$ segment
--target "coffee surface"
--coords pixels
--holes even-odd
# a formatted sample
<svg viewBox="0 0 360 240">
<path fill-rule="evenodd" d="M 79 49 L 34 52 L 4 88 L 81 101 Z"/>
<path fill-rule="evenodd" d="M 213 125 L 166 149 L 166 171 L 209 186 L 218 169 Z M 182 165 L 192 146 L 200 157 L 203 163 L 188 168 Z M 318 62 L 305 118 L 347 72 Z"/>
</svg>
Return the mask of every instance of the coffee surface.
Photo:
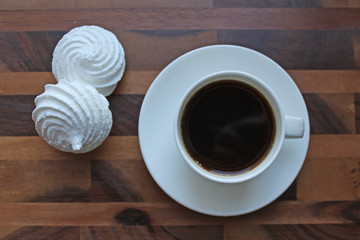
<svg viewBox="0 0 360 240">
<path fill-rule="evenodd" d="M 209 171 L 218 174 L 233 175 L 245 172 L 256 166 L 266 157 L 272 146 L 274 140 L 275 130 L 275 122 L 274 115 L 268 102 L 260 92 L 250 85 L 233 80 L 223 80 L 213 83 L 211 83 L 199 90 L 189 99 L 183 111 L 181 119 L 181 136 L 186 149 L 191 156 L 200 166 Z"/>
</svg>

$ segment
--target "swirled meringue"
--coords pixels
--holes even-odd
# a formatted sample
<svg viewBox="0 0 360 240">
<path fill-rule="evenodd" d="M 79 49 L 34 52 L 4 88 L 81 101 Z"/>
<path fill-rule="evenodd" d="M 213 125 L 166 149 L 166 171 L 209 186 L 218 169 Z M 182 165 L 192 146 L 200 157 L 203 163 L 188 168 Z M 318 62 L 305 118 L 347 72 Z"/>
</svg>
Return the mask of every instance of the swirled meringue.
<svg viewBox="0 0 360 240">
<path fill-rule="evenodd" d="M 88 152 L 101 145 L 108 135 L 112 126 L 112 114 L 109 108 L 109 103 L 105 97 L 97 92 L 95 88 L 89 85 L 84 85 L 76 81 L 70 81 L 61 80 L 56 85 L 52 84 L 45 85 L 45 92 L 35 98 L 35 103 L 36 107 L 32 114 L 32 119 L 34 120 L 37 133 L 50 145 L 59 150 L 67 152 L 80 153 Z"/>
<path fill-rule="evenodd" d="M 114 90 L 117 84 L 121 79 L 125 69 L 125 53 L 121 44 L 113 33 L 98 26 L 81 26 L 73 29 L 63 36 L 55 48 L 53 54 L 52 67 L 52 71 L 57 81 L 64 79 L 75 79 L 85 84 L 88 84 L 96 88 L 99 92 L 105 96 L 110 95 Z"/>
</svg>

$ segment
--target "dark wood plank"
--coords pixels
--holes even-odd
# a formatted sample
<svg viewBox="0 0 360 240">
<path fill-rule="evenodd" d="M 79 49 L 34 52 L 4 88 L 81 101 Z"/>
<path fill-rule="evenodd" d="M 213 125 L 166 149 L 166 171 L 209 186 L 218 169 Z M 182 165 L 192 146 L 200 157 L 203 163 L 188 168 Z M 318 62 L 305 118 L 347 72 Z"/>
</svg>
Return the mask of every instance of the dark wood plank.
<svg viewBox="0 0 360 240">
<path fill-rule="evenodd" d="M 301 1 L 293 0 L 240 0 L 242 1 L 236 0 L 214 0 L 214 7 L 245 7 L 268 8 L 318 8 L 322 7 L 329 8 L 356 8 L 360 7 L 360 2 L 357 0 L 348 0 L 344 1 L 334 0 L 305 0 Z"/>
<path fill-rule="evenodd" d="M 360 238 L 360 225 L 356 224 L 328 224 L 306 225 L 247 225 L 231 224 L 227 224 L 224 228 L 224 240 L 252 239 L 267 240 L 277 239 L 278 240 L 298 239 L 321 240 L 333 239 L 344 240 L 351 240 Z"/>
<path fill-rule="evenodd" d="M 156 239 L 171 240 L 187 239 L 208 240 L 216 240 L 223 239 L 223 226 L 114 226 L 112 227 L 80 227 L 80 233 L 83 240 L 119 239 L 120 236 L 122 240 L 123 239 L 144 240 Z"/>
<path fill-rule="evenodd" d="M 119 31 L 114 29 L 114 33 L 118 36 L 119 40 L 123 43 L 126 54 L 126 61 L 127 63 L 126 70 L 161 70 L 172 61 L 179 56 L 191 50 L 204 46 L 216 44 L 217 38 L 216 31 L 181 30 L 153 30 Z"/>
<path fill-rule="evenodd" d="M 82 190 L 90 188 L 90 160 L 79 160 L 43 161 L 13 161 L 0 161 L 0 202 L 42 201 L 41 196 L 49 195 L 62 189 L 82 189 Z M 57 199 L 69 199 L 69 195 L 62 195 Z M 74 196 L 70 200 L 75 198 Z"/>
<path fill-rule="evenodd" d="M 355 93 L 354 97 L 355 107 L 355 113 L 356 129 L 356 133 L 359 134 L 360 134 L 360 93 Z"/>
<path fill-rule="evenodd" d="M 348 0 L 344 1 L 332 0 L 317 0 L 323 8 L 324 7 L 341 8 L 341 7 L 350 8 L 359 8 L 360 6 L 360 2 L 357 0 Z"/>
<path fill-rule="evenodd" d="M 80 240 L 80 234 L 79 227 L 65 226 L 58 227 L 52 226 L 45 226 L 47 227 L 39 226 L 28 226 L 26 227 L 16 227 L 10 231 L 5 234 L 7 235 L 1 236 L 2 240 L 45 240 L 51 239 L 72 240 Z M 2 228 L 0 225 L 0 229 Z"/>
<path fill-rule="evenodd" d="M 286 69 L 352 69 L 357 68 L 354 57 L 353 41 L 354 31 L 339 30 L 335 31 L 319 31 L 291 30 L 287 31 L 275 30 L 222 30 L 218 32 L 218 42 L 225 44 L 234 44 L 250 48 L 258 51 L 266 55 L 274 60 Z"/>
<path fill-rule="evenodd" d="M 62 32 L 23 32 L 19 33 L 11 32 L 0 32 L 0 60 L 2 63 L 0 66 L 6 66 L 6 69 L 0 68 L 2 72 L 7 69 L 11 71 L 51 71 L 52 53 L 58 41 L 59 41 L 63 34 Z"/>
<path fill-rule="evenodd" d="M 278 201 L 284 201 L 297 200 L 297 181 L 295 180 L 290 186 L 277 200 Z"/>
<path fill-rule="evenodd" d="M 45 1 L 39 0 L 30 0 L 26 1 L 18 0 L 14 0 L 10 1 L 3 1 L 0 6 L 0 10 L 21 10 L 40 9 L 44 10 L 51 9 L 88 9 L 92 8 L 95 9 L 118 8 L 195 8 L 193 7 L 202 8 L 207 8 L 212 7 L 212 0 L 184 0 L 180 1 L 174 0 L 139 0 L 135 1 L 129 0 L 122 1 L 104 0 L 100 2 L 95 0 L 79 0 L 75 1 L 67 0 L 60 1 L 52 0 Z"/>
<path fill-rule="evenodd" d="M 310 130 L 312 134 L 351 134 L 355 133 L 355 113 L 354 98 L 353 94 L 312 94 L 308 93 L 303 95 L 304 99 L 306 103 L 309 115 L 310 121 Z"/>
<path fill-rule="evenodd" d="M 114 94 L 108 97 L 110 105 L 110 109 L 112 112 L 113 120 L 113 124 L 112 129 L 110 133 L 111 136 L 134 136 L 138 135 L 138 120 L 140 112 L 141 105 L 144 97 L 144 95 L 122 95 Z"/>
<path fill-rule="evenodd" d="M 112 31 L 117 30 L 157 30 L 161 29 L 194 30 L 241 29 L 314 29 L 320 30 L 323 29 L 333 30 L 338 29 L 358 29 L 360 26 L 360 9 L 352 9 L 328 8 L 326 9 L 302 8 L 215 8 L 213 9 L 116 9 L 94 10 L 70 10 L 66 11 L 56 10 L 40 11 L 42 10 L 16 11 L 2 11 L 0 15 L 0 30 L 5 31 L 67 31 L 74 27 L 94 23 L 104 27 Z"/>
<path fill-rule="evenodd" d="M 154 202 L 148 203 L 144 202 L 134 203 L 130 202 L 126 203 L 122 202 L 92 203 L 0 203 L 0 225 L 36 226 L 112 226 L 115 224 L 126 225 L 179 226 L 202 225 L 220 225 L 228 223 L 251 224 L 333 224 L 360 223 L 359 213 L 360 205 L 359 201 L 340 201 L 322 202 L 300 201 L 278 201 L 262 209 L 250 214 L 240 216 L 223 218 L 204 215 L 185 208 L 174 202 Z"/>
<path fill-rule="evenodd" d="M 177 57 L 193 49 L 203 46 L 214 44 L 216 43 L 216 31 L 175 30 L 155 31 L 121 31 L 113 30 L 125 48 L 126 56 L 126 70 L 160 70 Z M 10 32 L 0 33 L 0 60 L 2 63 L 0 71 L 5 72 L 10 70 L 14 72 L 35 71 L 51 71 L 52 54 L 57 43 L 66 32 Z"/>
<path fill-rule="evenodd" d="M 26 95 L 0 95 L 0 124 L 3 128 L 0 128 L 0 136 L 37 136 L 37 133 L 35 129 L 34 123 L 31 117 L 32 112 L 35 108 L 34 100 L 36 96 Z M 108 98 L 110 105 L 110 110 L 112 111 L 113 119 L 113 126 L 110 135 L 117 136 L 124 135 L 122 136 L 137 135 L 137 126 L 140 108 L 144 95 L 113 95 Z"/>
<path fill-rule="evenodd" d="M 0 133 L 1 136 L 33 136 L 37 135 L 35 128 L 34 123 L 31 117 L 31 113 L 35 108 L 34 100 L 35 96 L 27 95 L 17 96 L 19 95 L 9 95 L 11 96 L 4 95 L 0 95 L 0 126 L 1 124 Z"/>
<path fill-rule="evenodd" d="M 353 42 L 354 54 L 355 63 L 358 68 L 360 67 L 360 32 L 356 32 L 354 36 Z"/>
</svg>

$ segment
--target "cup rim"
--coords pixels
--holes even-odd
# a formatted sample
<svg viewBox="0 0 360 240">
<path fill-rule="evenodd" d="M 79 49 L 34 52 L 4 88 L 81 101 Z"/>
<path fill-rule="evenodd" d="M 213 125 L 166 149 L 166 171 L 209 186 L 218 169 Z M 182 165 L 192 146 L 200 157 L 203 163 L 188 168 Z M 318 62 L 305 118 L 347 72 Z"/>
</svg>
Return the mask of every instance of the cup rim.
<svg viewBox="0 0 360 240">
<path fill-rule="evenodd" d="M 207 75 L 194 83 L 192 86 L 190 86 L 182 98 L 176 112 L 174 122 L 174 136 L 177 147 L 186 163 L 197 173 L 206 178 L 215 182 L 224 183 L 237 183 L 244 182 L 256 177 L 267 169 L 277 157 L 281 149 L 285 136 L 285 117 L 279 101 L 276 95 L 270 87 L 264 82 L 255 76 L 245 72 L 233 70 L 228 70 L 226 71 L 220 71 Z M 268 155 L 272 152 L 271 157 L 267 157 L 252 169 L 246 172 L 235 175 L 222 175 L 209 172 L 197 164 L 195 162 L 188 153 L 184 145 L 181 140 L 182 139 L 180 131 L 180 121 L 184 108 L 184 107 L 193 94 L 203 87 L 213 82 L 220 81 L 223 80 L 235 80 L 242 81 L 254 87 L 257 87 L 253 83 L 260 85 L 271 97 L 273 102 L 270 107 L 274 108 L 272 104 L 276 105 L 278 116 L 274 113 L 276 121 L 276 134 L 273 146 Z M 252 83 L 246 82 L 239 78 L 244 78 L 251 79 Z M 264 96 L 263 91 L 257 88 Z M 274 146 L 276 141 L 278 145 Z M 264 97 L 268 100 L 268 96 Z"/>
</svg>

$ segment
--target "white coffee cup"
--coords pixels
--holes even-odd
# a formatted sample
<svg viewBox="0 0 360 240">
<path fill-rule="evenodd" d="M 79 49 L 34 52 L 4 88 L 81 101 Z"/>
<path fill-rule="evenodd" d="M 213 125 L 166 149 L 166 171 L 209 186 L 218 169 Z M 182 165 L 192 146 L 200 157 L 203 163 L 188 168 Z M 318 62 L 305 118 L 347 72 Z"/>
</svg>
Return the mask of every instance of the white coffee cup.
<svg viewBox="0 0 360 240">
<path fill-rule="evenodd" d="M 176 113 L 174 124 L 174 133 L 176 144 L 183 158 L 192 169 L 202 176 L 213 181 L 223 183 L 237 183 L 246 181 L 255 177 L 267 169 L 271 165 L 278 155 L 283 144 L 285 138 L 302 138 L 304 134 L 304 119 L 297 116 L 288 116 L 284 114 L 280 103 L 276 95 L 268 85 L 256 77 L 247 73 L 238 71 L 224 71 L 211 74 L 197 81 L 183 96 Z M 199 165 L 197 159 L 193 159 L 191 155 L 187 150 L 184 144 L 181 132 L 181 120 L 184 109 L 191 97 L 198 91 L 207 85 L 221 80 L 235 80 L 250 85 L 263 95 L 263 96 L 268 102 L 274 114 L 275 124 L 275 134 L 273 143 L 270 150 L 261 162 L 249 170 L 238 174 L 230 174 L 230 175 L 214 173 L 204 168 Z"/>
</svg>

